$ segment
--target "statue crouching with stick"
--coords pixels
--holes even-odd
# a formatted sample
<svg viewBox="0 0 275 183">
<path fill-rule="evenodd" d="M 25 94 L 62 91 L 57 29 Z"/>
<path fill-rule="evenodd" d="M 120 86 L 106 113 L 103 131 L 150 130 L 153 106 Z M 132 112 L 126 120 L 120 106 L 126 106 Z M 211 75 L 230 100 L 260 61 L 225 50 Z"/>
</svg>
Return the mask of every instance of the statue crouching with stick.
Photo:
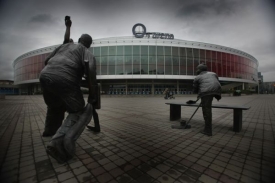
<svg viewBox="0 0 275 183">
<path fill-rule="evenodd" d="M 97 99 L 99 94 L 98 91 L 96 79 L 96 61 L 92 53 L 88 49 L 92 43 L 92 37 L 87 34 L 82 34 L 77 44 L 62 44 L 51 53 L 45 62 L 45 66 L 40 75 L 40 82 L 42 87 L 44 100 L 48 108 L 46 120 L 48 118 L 53 120 L 55 119 L 50 117 L 55 115 L 55 110 L 66 110 L 69 114 L 55 134 L 52 138 L 46 150 L 48 154 L 60 163 L 63 163 L 73 158 L 75 151 L 75 143 L 76 141 L 84 130 L 87 124 L 91 121 L 95 107 L 99 101 Z M 80 86 L 82 78 L 85 75 L 88 81 L 89 95 L 86 106 Z"/>
</svg>

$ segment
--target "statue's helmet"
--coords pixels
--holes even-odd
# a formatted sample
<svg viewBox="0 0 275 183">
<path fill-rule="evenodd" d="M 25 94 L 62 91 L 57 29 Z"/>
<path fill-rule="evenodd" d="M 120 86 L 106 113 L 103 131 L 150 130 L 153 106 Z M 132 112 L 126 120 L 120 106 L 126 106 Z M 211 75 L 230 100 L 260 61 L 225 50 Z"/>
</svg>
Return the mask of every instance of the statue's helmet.
<svg viewBox="0 0 275 183">
<path fill-rule="evenodd" d="M 207 71 L 207 66 L 203 63 L 202 63 L 198 65 L 196 69 L 196 73 L 197 75 L 201 73 L 203 71 Z"/>
<path fill-rule="evenodd" d="M 82 34 L 81 37 L 80 37 L 78 42 L 83 44 L 86 48 L 90 48 L 90 46 L 92 43 L 92 37 L 90 35 L 86 34 Z"/>
</svg>

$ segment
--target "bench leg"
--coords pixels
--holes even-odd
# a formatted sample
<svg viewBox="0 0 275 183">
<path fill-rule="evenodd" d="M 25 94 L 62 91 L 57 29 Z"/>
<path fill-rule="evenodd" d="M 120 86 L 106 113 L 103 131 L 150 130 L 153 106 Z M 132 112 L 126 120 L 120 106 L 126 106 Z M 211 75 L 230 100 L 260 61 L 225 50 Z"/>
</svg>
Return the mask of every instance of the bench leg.
<svg viewBox="0 0 275 183">
<path fill-rule="evenodd" d="M 177 120 L 181 118 L 181 106 L 179 105 L 174 105 L 170 104 L 170 121 L 172 121 Z"/>
<path fill-rule="evenodd" d="M 240 132 L 242 129 L 242 110 L 240 109 L 234 109 L 234 117 L 233 121 L 234 119 L 233 126 L 233 131 L 238 132 Z"/>
</svg>

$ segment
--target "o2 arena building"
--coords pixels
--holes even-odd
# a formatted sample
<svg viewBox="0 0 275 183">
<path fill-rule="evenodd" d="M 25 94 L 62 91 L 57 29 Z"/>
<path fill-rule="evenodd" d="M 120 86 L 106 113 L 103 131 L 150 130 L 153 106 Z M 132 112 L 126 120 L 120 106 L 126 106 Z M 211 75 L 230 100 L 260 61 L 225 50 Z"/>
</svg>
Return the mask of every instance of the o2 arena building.
<svg viewBox="0 0 275 183">
<path fill-rule="evenodd" d="M 252 55 L 236 49 L 213 44 L 175 39 L 173 34 L 153 32 L 147 32 L 146 27 L 142 24 L 135 24 L 132 29 L 133 36 L 96 39 L 92 43 L 90 50 L 95 56 L 97 63 L 97 79 L 101 86 L 101 90 L 102 94 L 118 95 L 153 95 L 162 94 L 165 88 L 169 88 L 175 94 L 183 95 L 192 93 L 192 82 L 196 75 L 195 71 L 198 64 L 203 62 L 208 66 L 208 70 L 217 73 L 220 81 L 224 90 L 235 89 L 253 90 L 258 84 L 258 62 Z M 39 77 L 40 73 L 44 66 L 44 60 L 58 45 L 51 46 L 31 51 L 20 56 L 13 62 L 14 72 L 14 84 L 19 86 L 20 94 L 32 94 L 41 92 Z"/>
</svg>

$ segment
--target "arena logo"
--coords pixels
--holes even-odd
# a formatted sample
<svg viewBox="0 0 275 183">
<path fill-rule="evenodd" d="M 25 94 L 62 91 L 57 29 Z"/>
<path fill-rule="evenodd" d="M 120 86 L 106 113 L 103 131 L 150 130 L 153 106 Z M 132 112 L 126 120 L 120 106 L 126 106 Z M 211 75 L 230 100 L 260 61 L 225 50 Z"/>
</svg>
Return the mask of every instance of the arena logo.
<svg viewBox="0 0 275 183">
<path fill-rule="evenodd" d="M 152 38 L 169 39 L 174 39 L 174 35 L 172 34 L 166 33 L 150 32 L 146 32 L 146 28 L 143 24 L 139 23 L 138 23 L 133 26 L 132 31 L 136 38 L 144 38 L 142 37 L 147 36 L 149 38 L 150 38 L 152 34 Z"/>
</svg>

